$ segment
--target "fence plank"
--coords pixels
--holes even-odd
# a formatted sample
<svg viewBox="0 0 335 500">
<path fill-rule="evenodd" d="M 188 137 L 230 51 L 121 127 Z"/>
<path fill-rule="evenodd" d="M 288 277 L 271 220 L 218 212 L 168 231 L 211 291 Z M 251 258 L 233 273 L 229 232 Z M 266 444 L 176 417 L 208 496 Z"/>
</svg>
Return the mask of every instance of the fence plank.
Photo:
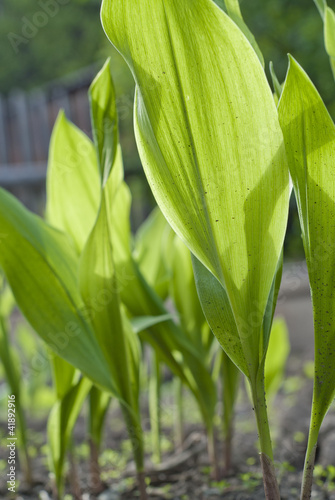
<svg viewBox="0 0 335 500">
<path fill-rule="evenodd" d="M 51 95 L 50 103 L 51 119 L 51 123 L 54 123 L 57 117 L 59 110 L 63 109 L 68 119 L 72 120 L 71 106 L 69 94 L 66 88 L 62 87 L 57 87 L 52 90 Z"/>
<path fill-rule="evenodd" d="M 23 162 L 32 162 L 32 153 L 30 133 L 29 120 L 26 96 L 24 92 L 16 91 L 9 96 L 8 103 L 10 112 L 12 119 L 12 145 L 14 149 L 14 158 Z"/>
<path fill-rule="evenodd" d="M 34 155 L 34 161 L 44 161 L 48 158 L 48 153 L 50 134 L 50 126 L 48 114 L 48 109 L 47 98 L 44 92 L 40 90 L 38 90 L 31 93 L 28 100 L 28 107 L 30 116 L 31 130 L 32 146 Z"/>
<path fill-rule="evenodd" d="M 0 95 L 0 164 L 3 164 L 8 162 L 8 153 L 6 131 L 6 119 L 5 100 Z"/>
</svg>

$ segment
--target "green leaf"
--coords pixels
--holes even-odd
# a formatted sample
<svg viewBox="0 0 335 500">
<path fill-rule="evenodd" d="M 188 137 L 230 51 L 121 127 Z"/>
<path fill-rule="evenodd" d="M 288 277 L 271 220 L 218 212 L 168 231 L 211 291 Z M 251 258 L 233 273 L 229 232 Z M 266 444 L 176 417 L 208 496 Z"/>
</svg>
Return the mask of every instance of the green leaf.
<svg viewBox="0 0 335 500">
<path fill-rule="evenodd" d="M 222 384 L 223 384 L 222 391 L 223 408 L 224 434 L 226 439 L 230 438 L 233 431 L 233 424 L 234 410 L 238 393 L 240 381 L 240 372 L 235 365 L 225 353 L 222 349 L 220 353 L 221 357 L 221 362 Z"/>
<path fill-rule="evenodd" d="M 250 376 L 249 369 L 245 357 L 241 340 L 237 328 L 234 317 L 225 288 L 219 282 L 193 255 L 192 260 L 196 285 L 202 308 L 207 321 L 223 349 L 235 365 L 249 378 Z M 247 336 L 248 331 L 244 332 Z"/>
<path fill-rule="evenodd" d="M 224 0 L 226 6 L 227 12 L 230 17 L 236 24 L 241 30 L 246 37 L 253 48 L 264 69 L 264 59 L 261 51 L 253 35 L 246 24 L 243 19 L 238 0 Z"/>
<path fill-rule="evenodd" d="M 109 390 L 114 391 L 107 364 L 92 331 L 82 316 L 81 311 L 83 303 L 79 295 L 76 276 L 78 264 L 76 255 L 66 236 L 46 224 L 38 217 L 29 213 L 13 196 L 0 189 L 0 226 L 7 236 L 0 247 L 0 262 L 19 307 L 34 329 L 49 346 L 54 351 L 85 374 L 95 382 Z"/>
<path fill-rule="evenodd" d="M 63 398 L 67 393 L 78 381 L 80 377 L 80 372 L 77 371 L 74 366 L 70 364 L 66 361 L 60 357 L 54 354 L 51 358 L 52 373 L 53 379 L 53 385 L 55 389 L 57 399 L 59 400 Z"/>
<path fill-rule="evenodd" d="M 331 66 L 333 73 L 335 79 L 335 12 L 331 8 L 327 7 L 325 11 L 324 26 L 324 31 L 325 47 L 330 59 Z"/>
<path fill-rule="evenodd" d="M 265 366 L 265 388 L 267 397 L 276 395 L 279 388 L 284 379 L 284 372 L 287 359 L 290 349 L 289 334 L 285 320 L 281 318 L 275 318 L 272 327 Z"/>
<path fill-rule="evenodd" d="M 99 172 L 95 148 L 91 140 L 73 124 L 67 120 L 63 112 L 60 112 L 52 132 L 48 162 L 47 179 L 47 200 L 46 217 L 53 226 L 65 232 L 73 239 L 78 253 L 80 254 L 94 225 L 99 208 L 101 195 L 101 188 L 99 178 Z M 120 146 L 118 147 L 114 163 L 114 167 L 106 186 L 110 202 L 113 200 L 123 178 L 123 166 Z"/>
<path fill-rule="evenodd" d="M 315 444 L 322 421 L 335 396 L 335 351 L 333 347 L 335 340 L 335 303 L 333 291 L 335 265 L 335 227 L 334 223 L 335 213 L 335 194 L 334 169 L 335 147 L 335 126 L 320 96 L 307 75 L 291 56 L 289 68 L 282 96 L 279 105 L 279 116 L 285 139 L 288 162 L 296 196 L 310 282 L 314 315 L 315 345 L 315 373 L 311 433 Z"/>
<path fill-rule="evenodd" d="M 323 19 L 324 19 L 325 13 L 326 7 L 327 9 L 327 4 L 326 0 L 314 0 L 314 2 L 317 7 L 322 18 Z"/>
<path fill-rule="evenodd" d="M 167 321 L 172 319 L 170 314 L 164 314 L 166 315 L 154 316 L 145 316 L 135 317 L 130 320 L 133 329 L 135 333 L 140 333 L 140 332 L 149 328 L 159 323 Z"/>
<path fill-rule="evenodd" d="M 89 95 L 93 138 L 97 153 L 99 169 L 101 181 L 101 185 L 105 186 L 109 177 L 112 168 L 114 164 L 118 148 L 118 122 L 114 87 L 110 72 L 110 59 L 108 59 L 105 64 L 92 83 L 89 89 Z"/>
<path fill-rule="evenodd" d="M 62 497 L 63 487 L 63 474 L 65 455 L 72 435 L 73 429 L 77 420 L 83 404 L 93 384 L 86 378 L 81 378 L 61 399 L 57 400 L 50 412 L 47 429 L 48 439 L 48 449 L 51 466 L 56 478 L 56 482 L 59 496 Z"/>
<path fill-rule="evenodd" d="M 60 112 L 52 132 L 49 154 L 47 176 L 47 198 L 46 217 L 53 226 L 69 234 L 74 240 L 77 250 L 81 251 L 94 225 L 100 202 L 100 187 L 96 155 L 94 146 L 88 137 L 70 122 L 66 118 L 63 112 Z"/>
<path fill-rule="evenodd" d="M 169 223 L 193 253 L 225 288 L 247 359 L 244 368 L 250 365 L 254 376 L 258 369 L 261 326 L 273 279 L 283 242 L 287 218 L 289 189 L 284 147 L 275 104 L 263 70 L 252 47 L 236 25 L 211 0 L 183 0 L 134 2 L 135 0 L 104 0 L 102 7 L 102 22 L 107 35 L 126 60 L 133 73 L 136 83 L 135 124 L 137 143 L 144 168 L 155 197 Z M 260 321 L 249 321 L 256 313 Z M 248 324 L 248 335 L 242 333 Z"/>
<path fill-rule="evenodd" d="M 120 309 L 120 302 L 117 288 L 116 275 L 110 238 L 105 196 L 103 195 L 100 209 L 97 220 L 81 256 L 79 272 L 79 281 L 80 291 L 85 304 L 87 316 L 92 325 L 96 337 L 105 357 L 108 361 L 110 370 L 119 393 L 125 401 L 130 402 L 132 398 L 129 388 L 129 363 L 127 357 L 127 350 Z"/>
<path fill-rule="evenodd" d="M 0 316 L 0 360 L 4 368 L 5 374 L 9 388 L 10 388 L 11 394 L 15 394 L 18 398 L 21 391 L 21 367 L 16 353 L 11 345 L 9 338 L 7 326 L 6 322 L 4 318 Z"/>
<path fill-rule="evenodd" d="M 207 355 L 206 348 L 210 348 L 210 344 L 204 345 L 202 332 L 205 319 L 199 300 L 196 287 L 193 271 L 191 255 L 189 250 L 177 235 L 173 240 L 171 263 L 172 269 L 171 294 L 175 305 L 178 312 L 183 332 L 185 333 L 196 347 L 198 351 L 203 353 L 203 355 Z"/>
<path fill-rule="evenodd" d="M 138 265 L 141 272 L 150 286 L 152 286 L 158 294 L 163 300 L 167 297 L 170 278 L 170 272 L 168 264 L 165 257 L 165 248 L 170 246 L 171 235 L 174 235 L 158 207 L 156 207 L 145 221 L 140 227 L 136 234 L 134 257 Z"/>
<path fill-rule="evenodd" d="M 271 61 L 269 66 L 270 70 L 271 78 L 272 78 L 273 86 L 277 99 L 279 100 L 281 95 L 282 89 L 282 88 L 281 84 L 280 84 L 276 74 L 274 68 L 272 61 Z"/>
</svg>

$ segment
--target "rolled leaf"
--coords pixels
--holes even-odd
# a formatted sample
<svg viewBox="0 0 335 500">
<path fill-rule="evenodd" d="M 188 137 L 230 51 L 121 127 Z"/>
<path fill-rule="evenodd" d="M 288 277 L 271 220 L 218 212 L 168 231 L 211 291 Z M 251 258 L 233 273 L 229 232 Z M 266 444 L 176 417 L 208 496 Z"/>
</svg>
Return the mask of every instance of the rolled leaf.
<svg viewBox="0 0 335 500">
<path fill-rule="evenodd" d="M 100 176 L 102 187 L 106 184 L 115 161 L 118 149 L 118 123 L 114 85 L 110 73 L 110 59 L 108 59 L 103 67 L 97 75 L 89 88 L 89 97 L 91 110 L 92 132 L 93 138 L 97 153 Z"/>
</svg>

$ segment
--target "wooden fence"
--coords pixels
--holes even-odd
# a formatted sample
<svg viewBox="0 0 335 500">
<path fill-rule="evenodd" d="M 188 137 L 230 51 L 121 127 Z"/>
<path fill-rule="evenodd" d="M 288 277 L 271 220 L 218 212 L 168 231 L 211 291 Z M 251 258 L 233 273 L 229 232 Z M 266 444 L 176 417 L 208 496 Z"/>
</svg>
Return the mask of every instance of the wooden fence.
<svg viewBox="0 0 335 500">
<path fill-rule="evenodd" d="M 83 130 L 89 133 L 90 127 L 89 106 L 87 96 L 87 90 L 96 72 L 96 68 L 92 67 L 84 70 L 65 80 L 56 81 L 44 88 L 30 92 L 14 91 L 7 97 L 0 96 L 0 185 L 8 187 L 24 184 L 35 183 L 43 181 L 45 177 L 49 143 L 52 128 L 58 113 L 61 108 L 65 109 L 66 116 Z"/>
<path fill-rule="evenodd" d="M 14 193 L 26 205 L 35 212 L 43 213 L 45 204 L 45 182 L 50 135 L 57 116 L 60 109 L 64 109 L 66 116 L 82 130 L 90 135 L 91 127 L 87 91 L 99 67 L 94 65 L 65 79 L 54 81 L 44 88 L 28 92 L 14 91 L 8 96 L 0 96 L 0 186 L 4 187 Z M 132 222 L 134 229 L 138 226 L 150 211 L 153 205 L 153 200 L 138 159 L 131 149 L 132 163 L 126 161 L 126 178 L 133 194 L 132 217 Z M 120 101 L 121 119 L 127 110 L 127 116 L 131 116 L 132 95 Z M 128 150 L 123 153 L 129 153 L 129 140 L 125 145 Z M 120 123 L 122 136 L 122 123 Z"/>
</svg>

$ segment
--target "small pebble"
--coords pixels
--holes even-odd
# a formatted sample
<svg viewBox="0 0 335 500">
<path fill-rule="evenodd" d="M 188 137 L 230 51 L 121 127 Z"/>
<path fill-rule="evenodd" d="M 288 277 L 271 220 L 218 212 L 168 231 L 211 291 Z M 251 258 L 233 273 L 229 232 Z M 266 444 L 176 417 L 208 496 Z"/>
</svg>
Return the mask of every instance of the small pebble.
<svg viewBox="0 0 335 500">
<path fill-rule="evenodd" d="M 120 496 L 116 491 L 110 490 L 106 490 L 98 496 L 98 500 L 120 500 L 121 497 Z"/>
</svg>

